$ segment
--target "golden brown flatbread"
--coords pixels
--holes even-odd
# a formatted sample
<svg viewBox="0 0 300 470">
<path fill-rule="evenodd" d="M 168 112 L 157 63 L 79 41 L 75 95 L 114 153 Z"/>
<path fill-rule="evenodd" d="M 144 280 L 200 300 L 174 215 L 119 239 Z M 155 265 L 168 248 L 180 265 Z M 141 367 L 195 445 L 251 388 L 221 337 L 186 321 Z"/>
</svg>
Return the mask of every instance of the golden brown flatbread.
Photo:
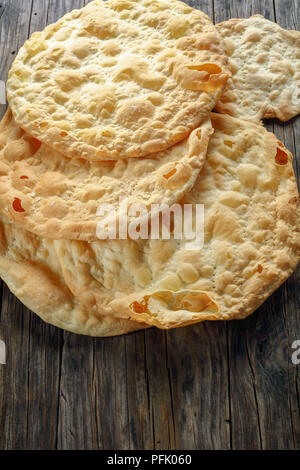
<svg viewBox="0 0 300 470">
<path fill-rule="evenodd" d="M 39 235 L 57 239 L 97 240 L 97 224 L 107 216 L 107 211 L 98 212 L 98 208 L 110 205 L 111 211 L 119 209 L 120 202 L 126 197 L 128 205 L 137 204 L 148 210 L 152 204 L 174 204 L 192 188 L 203 165 L 205 160 L 209 138 L 213 131 L 209 117 L 184 140 L 169 149 L 152 155 L 148 158 L 135 158 L 124 160 L 104 162 L 92 162 L 81 159 L 69 159 L 24 132 L 15 122 L 9 108 L 0 125 L 0 211 L 9 218 L 17 222 L 30 231 Z"/>
<path fill-rule="evenodd" d="M 95 0 L 82 9 L 73 11 L 41 32 L 34 33 L 20 50 L 11 68 L 7 84 L 8 100 L 17 123 L 30 134 L 68 157 L 84 158 L 90 160 L 120 159 L 143 156 L 166 149 L 182 140 L 206 118 L 221 95 L 229 75 L 227 58 L 215 27 L 205 14 L 175 0 Z"/>
<path fill-rule="evenodd" d="M 263 118 L 277 118 L 284 122 L 300 113 L 300 31 L 286 31 L 277 24 L 266 19 L 260 15 L 255 15 L 247 19 L 232 19 L 216 25 L 218 31 L 224 42 L 230 61 L 232 77 L 228 82 L 224 92 L 215 109 L 220 112 L 240 118 L 258 121 Z"/>
<path fill-rule="evenodd" d="M 11 291 L 30 309 L 40 316 L 43 320 L 56 326 L 72 332 L 93 336 L 115 336 L 135 331 L 148 326 L 129 320 L 119 319 L 112 316 L 103 316 L 87 309 L 79 300 L 75 298 L 65 282 L 59 260 L 57 258 L 53 241 L 38 237 L 13 223 L 1 215 L 0 220 L 0 276 L 6 283 Z"/>
</svg>

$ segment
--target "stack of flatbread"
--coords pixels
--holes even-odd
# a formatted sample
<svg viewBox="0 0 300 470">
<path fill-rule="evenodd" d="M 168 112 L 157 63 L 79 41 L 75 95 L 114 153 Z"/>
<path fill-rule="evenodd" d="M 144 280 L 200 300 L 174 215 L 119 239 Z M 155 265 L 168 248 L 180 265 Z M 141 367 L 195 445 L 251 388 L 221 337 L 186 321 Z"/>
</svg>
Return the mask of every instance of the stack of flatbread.
<svg viewBox="0 0 300 470">
<path fill-rule="evenodd" d="M 152 326 L 167 329 L 209 320 L 243 318 L 252 313 L 294 270 L 299 260 L 300 244 L 298 191 L 292 166 L 292 155 L 277 138 L 263 127 L 262 118 L 290 119 L 300 113 L 300 32 L 282 30 L 278 25 L 256 15 L 248 19 L 234 19 L 215 26 L 204 13 L 175 0 L 95 0 L 82 9 L 73 11 L 41 32 L 34 33 L 20 50 L 10 70 L 7 86 L 9 107 L 0 125 L 0 275 L 14 294 L 29 308 L 47 322 L 73 332 L 95 336 L 117 335 Z M 163 237 L 160 228 L 158 237 L 99 237 L 97 227 L 108 219 L 99 206 L 117 210 L 125 199 L 129 206 L 139 204 L 149 211 L 153 206 L 204 207 L 203 241 L 195 243 L 184 232 L 181 237 Z M 146 218 L 145 225 L 151 228 L 152 220 Z M 132 224 L 138 219 L 131 213 Z"/>
</svg>

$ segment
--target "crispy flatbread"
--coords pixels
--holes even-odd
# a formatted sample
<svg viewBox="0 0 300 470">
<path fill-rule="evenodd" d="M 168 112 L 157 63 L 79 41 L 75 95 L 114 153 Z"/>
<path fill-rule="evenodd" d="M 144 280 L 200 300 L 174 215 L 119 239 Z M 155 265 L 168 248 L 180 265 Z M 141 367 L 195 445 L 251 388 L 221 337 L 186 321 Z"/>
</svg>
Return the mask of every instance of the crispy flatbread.
<svg viewBox="0 0 300 470">
<path fill-rule="evenodd" d="M 130 320 L 119 319 L 108 315 L 104 317 L 94 311 L 90 311 L 75 298 L 65 282 L 60 264 L 55 252 L 55 241 L 40 238 L 11 222 L 1 215 L 0 220 L 0 275 L 13 293 L 30 309 L 40 316 L 43 320 L 56 326 L 72 332 L 93 336 L 114 336 L 132 332 L 147 326 Z"/>
<path fill-rule="evenodd" d="M 286 31 L 277 24 L 266 19 L 260 15 L 255 15 L 247 19 L 232 19 L 216 25 L 218 31 L 223 39 L 230 61 L 232 76 L 229 80 L 222 96 L 215 109 L 220 112 L 244 119 L 252 119 L 258 121 L 263 118 L 277 118 L 284 122 L 300 113 L 300 31 Z"/>
<path fill-rule="evenodd" d="M 82 9 L 73 11 L 41 32 L 34 33 L 20 50 L 11 68 L 7 85 L 8 100 L 17 123 L 33 136 L 69 157 L 83 158 L 90 160 L 120 159 L 143 156 L 166 149 L 183 139 L 205 119 L 221 95 L 229 75 L 227 58 L 215 27 L 205 14 L 175 0 L 95 0 Z"/>
<path fill-rule="evenodd" d="M 97 224 L 108 216 L 104 205 L 110 205 L 112 210 L 119 210 L 120 201 L 126 198 L 128 205 L 138 204 L 148 210 L 152 204 L 173 204 L 183 197 L 193 186 L 205 160 L 209 138 L 213 131 L 209 118 L 185 139 L 171 148 L 147 158 L 134 158 L 125 160 L 105 162 L 92 162 L 81 159 L 69 159 L 24 132 L 15 122 L 9 108 L 0 125 L 0 211 L 9 218 L 17 222 L 30 231 L 39 235 L 57 239 L 63 239 L 97 240 Z M 97 210 L 101 205 L 103 209 L 101 213 Z"/>
<path fill-rule="evenodd" d="M 181 204 L 204 204 L 205 214 L 204 248 L 191 250 L 190 240 L 111 240 L 89 243 L 59 240 L 56 244 L 57 256 L 60 261 L 64 277 L 70 289 L 88 311 L 135 320 L 162 328 L 173 328 L 205 320 L 225 320 L 243 318 L 252 313 L 294 270 L 300 258 L 299 196 L 292 166 L 292 155 L 274 135 L 266 131 L 261 125 L 222 115 L 212 114 L 212 120 L 215 132 L 209 145 L 207 160 L 192 191 L 182 199 Z"/>
</svg>

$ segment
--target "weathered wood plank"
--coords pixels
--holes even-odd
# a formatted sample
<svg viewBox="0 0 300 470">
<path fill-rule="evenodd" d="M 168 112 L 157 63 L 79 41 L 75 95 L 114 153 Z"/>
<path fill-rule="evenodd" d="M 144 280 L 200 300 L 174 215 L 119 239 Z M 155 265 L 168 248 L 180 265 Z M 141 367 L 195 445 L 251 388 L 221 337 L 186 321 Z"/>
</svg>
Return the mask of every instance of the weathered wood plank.
<svg viewBox="0 0 300 470">
<path fill-rule="evenodd" d="M 93 338 L 84 337 L 71 334 L 65 332 L 62 350 L 61 367 L 61 379 L 59 393 L 59 400 L 58 431 L 57 448 L 65 450 L 84 449 L 95 449 L 97 446 L 97 429 L 95 415 L 96 417 L 98 403 L 95 394 L 95 377 L 93 347 Z"/>
<path fill-rule="evenodd" d="M 299 30 L 300 20 L 300 0 L 274 0 L 274 4 L 276 15 L 276 22 L 286 29 L 292 29 Z"/>
<path fill-rule="evenodd" d="M 3 291 L 1 320 L 8 328 L 9 337 L 7 347 L 7 363 L 4 370 L 4 386 L 5 392 L 3 406 L 1 410 L 1 414 L 4 418 L 3 435 L 4 440 L 2 448 L 6 449 L 13 448 L 26 448 L 27 409 L 27 404 L 29 400 L 27 364 L 29 347 L 28 330 L 30 316 L 23 311 L 25 310 L 4 285 Z"/>
<path fill-rule="evenodd" d="M 202 11 L 208 15 L 212 20 L 213 18 L 214 13 L 213 6 L 213 0 L 188 0 L 190 1 L 185 0 L 185 4 L 186 3 L 194 8 L 198 9 Z"/>
<path fill-rule="evenodd" d="M 174 419 L 173 415 L 174 411 L 174 406 L 169 381 L 166 350 L 166 336 L 165 332 L 152 329 L 145 332 L 145 336 L 146 358 L 145 367 L 147 371 L 149 391 L 149 411 L 152 422 L 151 422 L 153 433 L 153 449 L 175 449 Z"/>
<path fill-rule="evenodd" d="M 98 448 L 111 449 L 126 449 L 133 448 L 138 446 L 137 439 L 135 435 L 136 432 L 140 433 L 141 437 L 146 433 L 140 429 L 139 422 L 134 422 L 134 414 L 129 414 L 132 409 L 132 401 L 130 408 L 128 394 L 131 388 L 136 388 L 136 384 L 129 384 L 128 381 L 132 377 L 131 373 L 135 375 L 136 365 L 136 360 L 133 353 L 128 357 L 126 349 L 126 344 L 128 341 L 126 337 L 115 338 L 99 339 L 95 341 L 95 375 L 97 412 L 96 417 L 97 426 L 99 430 L 98 437 Z M 143 332 L 131 334 L 130 339 L 133 341 L 136 336 L 142 339 Z M 134 406 L 134 412 L 141 411 L 137 402 Z M 141 358 L 143 358 L 144 350 L 140 348 Z M 127 363 L 130 356 L 133 362 Z M 131 370 L 128 377 L 128 368 L 131 368 Z M 136 392 L 136 398 L 140 397 Z"/>
<path fill-rule="evenodd" d="M 129 439 L 129 449 L 153 449 L 155 439 L 159 440 L 158 436 L 153 436 L 153 416 L 150 407 L 150 395 L 149 372 L 147 367 L 146 344 L 146 338 L 148 338 L 148 332 L 140 332 L 128 335 L 125 339 L 126 355 L 126 362 L 128 413 Z"/>
<path fill-rule="evenodd" d="M 47 13 L 47 23 L 50 24 L 56 21 L 62 17 L 65 14 L 75 9 L 81 8 L 87 3 L 92 0 L 87 1 L 81 0 L 50 0 L 49 5 Z"/>
<path fill-rule="evenodd" d="M 260 14 L 264 15 L 267 19 L 274 20 L 274 11 L 273 0 L 267 0 L 263 2 L 259 0 L 214 0 L 214 4 L 215 20 L 216 23 L 227 20 L 231 18 L 246 18 L 252 15 L 256 14 Z"/>
<path fill-rule="evenodd" d="M 290 406 L 291 394 L 289 387 L 288 369 L 290 360 L 289 351 L 289 345 L 283 318 L 279 310 L 281 291 L 279 289 L 254 315 L 244 322 L 231 322 L 229 329 L 231 389 L 232 428 L 233 448 L 289 449 L 294 447 L 293 428 L 291 424 Z"/>
<path fill-rule="evenodd" d="M 230 417 L 228 383 L 226 326 L 221 322 L 214 323 L 205 323 L 167 332 L 168 358 L 168 366 L 173 407 L 173 415 L 175 430 L 176 449 L 230 449 Z"/>
<path fill-rule="evenodd" d="M 231 440 L 233 449 L 246 449 L 250 450 L 262 448 L 260 423 L 260 419 L 257 401 L 255 378 L 252 365 L 250 358 L 249 347 L 247 337 L 247 333 L 251 320 L 248 319 L 243 321 L 234 322 L 228 326 L 229 364 L 230 396 L 231 420 Z"/>
</svg>

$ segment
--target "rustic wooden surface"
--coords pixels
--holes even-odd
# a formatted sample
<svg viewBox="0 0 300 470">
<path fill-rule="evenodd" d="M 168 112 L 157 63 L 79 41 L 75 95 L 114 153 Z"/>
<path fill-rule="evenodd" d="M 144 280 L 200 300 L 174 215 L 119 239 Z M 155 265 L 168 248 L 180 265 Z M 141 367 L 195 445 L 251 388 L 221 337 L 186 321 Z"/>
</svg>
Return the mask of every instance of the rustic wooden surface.
<svg viewBox="0 0 300 470">
<path fill-rule="evenodd" d="M 150 330 L 110 339 L 93 339 L 64 332 L 44 323 L 20 304 L 4 284 L 1 288 L 2 302 L 0 321 L 0 339 L 4 337 L 7 345 L 7 364 L 0 367 L 0 449 L 300 449 L 299 367 L 291 363 L 292 342 L 300 337 L 299 312 L 299 269 L 254 315 L 243 321 L 206 323 L 167 332 Z M 8 70 L 17 51 L 31 33 L 58 19 L 66 12 L 89 2 L 80 0 L 0 0 L 0 79 L 6 80 Z M 247 17 L 258 12 L 290 29 L 300 29 L 300 0 L 197 0 L 186 2 L 203 10 L 217 22 L 234 17 Z M 267 124 L 294 154 L 299 165 L 300 117 L 285 124 L 270 120 Z M 0 105 L 0 114 L 4 113 L 6 105 Z"/>
</svg>

